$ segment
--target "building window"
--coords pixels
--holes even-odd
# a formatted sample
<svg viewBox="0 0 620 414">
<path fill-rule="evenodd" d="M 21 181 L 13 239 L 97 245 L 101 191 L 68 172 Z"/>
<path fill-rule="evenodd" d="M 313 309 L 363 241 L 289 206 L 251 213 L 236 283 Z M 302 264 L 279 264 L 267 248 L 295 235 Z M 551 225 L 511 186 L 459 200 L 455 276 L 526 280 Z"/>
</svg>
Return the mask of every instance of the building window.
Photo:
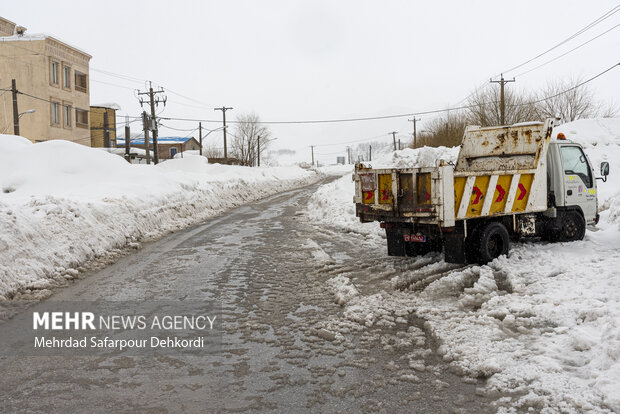
<svg viewBox="0 0 620 414">
<path fill-rule="evenodd" d="M 58 102 L 52 101 L 51 104 L 51 121 L 52 125 L 58 126 L 60 123 L 60 103 Z"/>
<path fill-rule="evenodd" d="M 70 89 L 71 89 L 71 68 L 68 66 L 63 65 L 63 88 Z"/>
<path fill-rule="evenodd" d="M 71 119 L 71 104 L 69 103 L 63 103 L 63 108 L 64 122 L 63 124 L 65 128 L 71 128 L 72 124 Z"/>
<path fill-rule="evenodd" d="M 75 89 L 82 92 L 87 92 L 88 90 L 88 82 L 87 75 L 79 72 L 75 70 Z"/>
<path fill-rule="evenodd" d="M 51 67 L 50 80 L 52 85 L 58 85 L 59 69 L 59 62 L 51 60 Z"/>
<path fill-rule="evenodd" d="M 87 128 L 89 127 L 88 120 L 88 111 L 80 109 L 76 109 L 76 126 L 79 127 L 83 128 Z"/>
</svg>

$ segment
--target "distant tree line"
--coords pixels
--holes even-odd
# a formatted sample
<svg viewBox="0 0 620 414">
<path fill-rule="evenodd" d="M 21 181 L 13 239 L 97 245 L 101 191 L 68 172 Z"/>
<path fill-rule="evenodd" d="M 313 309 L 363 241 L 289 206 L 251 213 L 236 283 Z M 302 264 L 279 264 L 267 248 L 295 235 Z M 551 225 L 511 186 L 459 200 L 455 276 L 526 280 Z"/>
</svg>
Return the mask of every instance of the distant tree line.
<svg viewBox="0 0 620 414">
<path fill-rule="evenodd" d="M 508 125 L 521 122 L 543 120 L 549 117 L 559 117 L 562 123 L 584 118 L 603 117 L 612 117 L 617 115 L 618 109 L 612 104 L 607 105 L 597 101 L 593 91 L 584 85 L 577 87 L 582 81 L 578 79 L 567 81 L 555 81 L 548 83 L 546 87 L 536 93 L 528 93 L 521 91 L 516 91 L 508 85 L 505 89 L 505 123 Z M 501 117 L 500 110 L 500 89 L 490 85 L 480 91 L 473 92 L 464 104 L 467 108 L 459 110 L 449 111 L 425 123 L 422 131 L 418 132 L 415 147 L 430 146 L 455 146 L 460 145 L 466 125 L 490 126 L 499 125 Z M 410 146 L 414 146 L 413 141 Z"/>
</svg>

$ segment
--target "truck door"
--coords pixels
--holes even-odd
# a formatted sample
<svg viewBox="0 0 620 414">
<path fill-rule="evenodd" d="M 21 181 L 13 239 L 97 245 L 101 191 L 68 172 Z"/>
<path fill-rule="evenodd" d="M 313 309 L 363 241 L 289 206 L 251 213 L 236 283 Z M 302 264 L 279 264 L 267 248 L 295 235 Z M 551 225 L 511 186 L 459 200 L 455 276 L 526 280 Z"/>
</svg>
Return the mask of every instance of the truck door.
<svg viewBox="0 0 620 414">
<path fill-rule="evenodd" d="M 414 196 L 413 173 L 399 173 L 399 186 L 398 203 L 399 209 L 401 214 L 413 211 L 415 204 L 414 200 Z"/>
<path fill-rule="evenodd" d="M 565 206 L 580 206 L 583 212 L 587 224 L 593 223 L 597 212 L 596 185 L 594 173 L 588 160 L 581 147 L 576 145 L 562 145 L 560 149 L 564 173 Z"/>
</svg>

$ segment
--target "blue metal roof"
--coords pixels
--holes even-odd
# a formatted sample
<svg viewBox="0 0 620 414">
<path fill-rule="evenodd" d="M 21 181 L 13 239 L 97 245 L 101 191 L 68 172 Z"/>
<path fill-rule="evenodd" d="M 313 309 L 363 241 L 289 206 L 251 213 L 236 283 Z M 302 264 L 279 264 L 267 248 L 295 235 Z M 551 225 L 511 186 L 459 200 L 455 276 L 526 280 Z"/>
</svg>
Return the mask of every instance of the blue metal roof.
<svg viewBox="0 0 620 414">
<path fill-rule="evenodd" d="M 193 138 L 191 137 L 158 137 L 158 144 L 165 144 L 184 143 Z M 139 137 L 135 138 L 130 138 L 130 145 L 144 145 L 144 137 Z M 117 137 L 117 146 L 125 145 L 125 141 L 124 137 Z M 149 143 L 152 144 L 152 137 L 149 138 Z"/>
</svg>

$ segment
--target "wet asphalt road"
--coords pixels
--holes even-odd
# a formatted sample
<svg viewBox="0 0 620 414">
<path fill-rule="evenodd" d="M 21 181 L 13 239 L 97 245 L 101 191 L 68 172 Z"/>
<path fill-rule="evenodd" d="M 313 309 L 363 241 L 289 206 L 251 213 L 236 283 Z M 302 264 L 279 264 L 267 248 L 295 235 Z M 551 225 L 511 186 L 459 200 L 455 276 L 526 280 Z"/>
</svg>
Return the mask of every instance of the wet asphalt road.
<svg viewBox="0 0 620 414">
<path fill-rule="evenodd" d="M 488 401 L 474 393 L 478 385 L 453 374 L 434 352 L 433 339 L 423 331 L 423 322 L 412 316 L 395 327 L 375 326 L 347 330 L 337 335 L 323 328 L 326 320 L 343 320 L 343 308 L 335 302 L 333 291 L 326 286 L 326 281 L 338 275 L 356 278 L 357 288 L 365 294 L 392 289 L 389 282 L 398 266 L 385 273 L 383 264 L 400 259 L 386 257 L 385 247 L 380 249 L 360 242 L 360 236 L 317 226 L 303 215 L 307 200 L 318 185 L 312 185 L 241 207 L 202 224 L 151 243 L 102 270 L 91 273 L 53 294 L 52 300 L 218 300 L 222 307 L 222 351 L 208 355 L 176 355 L 172 354 L 69 357 L 0 357 L 0 412 L 318 412 L 382 412 L 391 413 L 492 412 Z M 413 352 L 424 360 L 423 368 L 413 369 L 405 357 Z"/>
</svg>

